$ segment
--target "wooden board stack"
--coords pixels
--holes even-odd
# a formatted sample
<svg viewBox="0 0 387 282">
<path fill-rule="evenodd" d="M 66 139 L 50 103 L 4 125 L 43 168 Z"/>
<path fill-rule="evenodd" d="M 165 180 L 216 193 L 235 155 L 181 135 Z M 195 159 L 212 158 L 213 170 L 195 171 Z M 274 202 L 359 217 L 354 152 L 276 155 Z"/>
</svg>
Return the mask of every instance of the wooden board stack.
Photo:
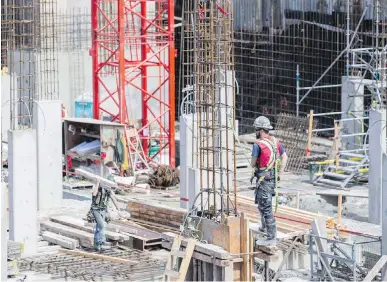
<svg viewBox="0 0 387 282">
<path fill-rule="evenodd" d="M 139 224 L 143 225 L 152 230 L 152 226 L 161 230 L 165 230 L 162 232 L 175 232 L 179 230 L 181 223 L 182 225 L 183 218 L 187 211 L 185 209 L 177 208 L 173 208 L 165 205 L 154 203 L 148 203 L 142 200 L 137 200 L 133 199 L 128 201 L 127 207 L 131 214 L 133 219 L 138 221 Z"/>
<path fill-rule="evenodd" d="M 94 237 L 93 233 L 95 224 L 91 224 L 81 219 L 67 216 L 52 216 L 49 221 L 44 221 L 40 223 L 43 239 L 53 244 L 56 244 L 67 249 L 75 249 L 80 246 L 87 248 L 92 248 L 94 244 Z M 148 247 L 152 247 L 157 245 L 161 246 L 162 237 L 160 233 L 154 232 L 129 221 L 124 220 L 108 222 L 109 223 L 105 232 L 106 237 L 108 241 L 141 250 L 143 250 Z"/>
<path fill-rule="evenodd" d="M 275 213 L 277 228 L 278 231 L 285 233 L 291 233 L 301 231 L 310 230 L 312 221 L 316 218 L 321 217 L 325 217 L 327 223 L 331 218 L 318 214 L 282 205 L 278 207 L 277 212 Z M 260 216 L 258 208 L 253 199 L 245 196 L 238 196 L 237 205 L 239 212 L 244 212 L 246 218 L 248 218 L 251 222 L 256 223 L 260 223 Z M 273 207 L 273 211 L 276 209 Z"/>
</svg>

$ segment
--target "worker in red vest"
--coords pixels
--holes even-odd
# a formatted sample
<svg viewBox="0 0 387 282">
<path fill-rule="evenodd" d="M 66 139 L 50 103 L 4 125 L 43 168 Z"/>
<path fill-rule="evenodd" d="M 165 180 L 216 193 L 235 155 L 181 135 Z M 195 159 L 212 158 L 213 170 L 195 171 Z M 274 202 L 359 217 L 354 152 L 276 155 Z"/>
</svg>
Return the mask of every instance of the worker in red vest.
<svg viewBox="0 0 387 282">
<path fill-rule="evenodd" d="M 258 229 L 262 232 L 267 232 L 267 236 L 266 240 L 257 240 L 256 245 L 267 245 L 276 243 L 276 224 L 272 207 L 272 198 L 276 191 L 276 184 L 279 177 L 284 170 L 287 160 L 287 155 L 284 148 L 278 140 L 269 134 L 269 130 L 273 129 L 268 118 L 264 116 L 259 116 L 254 122 L 254 128 L 256 132 L 257 142 L 253 144 L 251 164 L 253 168 L 253 175 L 251 179 L 251 184 L 254 178 L 257 178 L 255 193 L 255 202 L 258 206 L 261 216 L 261 227 Z M 281 160 L 281 164 L 278 169 L 278 160 Z"/>
</svg>

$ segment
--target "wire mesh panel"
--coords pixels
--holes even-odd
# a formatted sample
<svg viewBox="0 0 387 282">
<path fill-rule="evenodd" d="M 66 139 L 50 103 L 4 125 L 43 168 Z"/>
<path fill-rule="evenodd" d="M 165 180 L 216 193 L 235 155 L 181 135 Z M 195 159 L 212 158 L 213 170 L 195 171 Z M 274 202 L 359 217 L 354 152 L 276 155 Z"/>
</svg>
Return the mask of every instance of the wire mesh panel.
<svg viewBox="0 0 387 282">
<path fill-rule="evenodd" d="M 298 118 L 293 115 L 281 113 L 278 116 L 276 123 L 277 124 L 276 129 L 275 135 L 284 147 L 289 157 L 289 159 L 286 166 L 285 171 L 289 171 L 297 174 L 302 172 L 303 166 L 305 162 L 305 151 L 307 146 L 308 136 L 307 132 L 309 125 L 309 119 L 306 117 Z"/>
<path fill-rule="evenodd" d="M 351 67 L 351 54 L 342 53 L 349 44 L 351 49 L 374 46 L 377 38 L 375 19 L 379 14 L 379 45 L 383 47 L 385 13 L 383 0 L 377 13 L 374 1 L 330 0 L 276 1 L 233 0 L 234 26 L 235 72 L 237 88 L 236 93 L 236 115 L 239 122 L 239 134 L 245 134 L 253 131 L 252 125 L 255 118 L 260 115 L 265 115 L 274 119 L 280 113 L 296 114 L 297 88 L 298 81 L 300 99 L 310 91 L 299 106 L 299 114 L 305 116 L 311 109 L 316 113 L 324 113 L 332 111 L 341 111 L 341 82 L 343 75 L 358 75 L 358 69 Z M 333 119 L 328 116 L 322 116 L 317 119 L 321 127 L 332 127 Z M 183 61 L 183 50 L 191 49 L 186 47 L 189 41 L 188 37 L 182 41 L 177 61 Z M 186 86 L 187 74 L 180 72 L 180 90 Z M 181 5 L 176 13 L 180 16 L 182 9 L 186 15 L 188 7 Z M 309 90 L 325 72 L 316 88 Z M 365 104 L 370 102 L 366 97 Z M 365 97 L 370 95 L 366 92 Z"/>
</svg>

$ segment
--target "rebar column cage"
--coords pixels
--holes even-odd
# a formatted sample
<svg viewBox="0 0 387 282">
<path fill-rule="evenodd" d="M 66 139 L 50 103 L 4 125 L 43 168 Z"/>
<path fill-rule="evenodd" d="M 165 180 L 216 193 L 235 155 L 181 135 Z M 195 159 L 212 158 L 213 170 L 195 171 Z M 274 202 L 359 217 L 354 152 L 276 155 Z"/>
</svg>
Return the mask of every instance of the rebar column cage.
<svg viewBox="0 0 387 282">
<path fill-rule="evenodd" d="M 194 56 L 195 68 L 195 88 L 197 144 L 198 152 L 198 165 L 200 172 L 200 186 L 202 191 L 208 189 L 207 200 L 201 195 L 201 205 L 211 214 L 217 218 L 220 212 L 222 216 L 236 213 L 236 188 L 235 175 L 236 171 L 235 156 L 235 91 L 233 35 L 233 26 L 232 3 L 227 0 L 219 1 L 196 1 L 194 18 L 196 45 Z"/>
<path fill-rule="evenodd" d="M 35 93 L 36 83 L 35 75 L 36 73 L 36 59 L 35 55 L 36 49 L 36 8 L 37 0 L 26 0 L 16 1 L 14 0 L 7 3 L 5 11 L 10 24 L 9 37 L 8 62 L 11 82 L 10 83 L 10 130 L 28 129 L 33 127 L 33 101 Z"/>
<path fill-rule="evenodd" d="M 137 129 L 142 140 L 145 155 L 152 161 L 158 163 L 155 158 L 160 158 L 160 162 L 175 166 L 175 73 L 174 22 L 174 0 L 91 0 L 92 8 L 92 47 L 90 51 L 93 62 L 93 83 L 94 119 L 107 119 L 124 124 L 134 123 L 134 114 L 140 110 L 131 100 L 138 97 L 137 101 L 141 101 L 141 124 Z M 149 157 L 149 147 L 154 142 L 160 147 Z M 111 77 L 115 78 L 112 83 Z"/>
</svg>

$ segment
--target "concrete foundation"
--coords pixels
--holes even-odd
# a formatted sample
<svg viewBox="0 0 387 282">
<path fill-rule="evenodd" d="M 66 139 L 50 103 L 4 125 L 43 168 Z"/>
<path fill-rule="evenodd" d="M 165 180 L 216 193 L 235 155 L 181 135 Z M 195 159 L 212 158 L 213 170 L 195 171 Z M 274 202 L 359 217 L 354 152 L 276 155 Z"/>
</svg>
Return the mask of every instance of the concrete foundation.
<svg viewBox="0 0 387 282">
<path fill-rule="evenodd" d="M 369 113 L 369 122 L 370 126 L 369 129 L 369 176 L 368 180 L 369 194 L 369 203 L 368 207 L 369 211 L 369 223 L 380 224 L 381 220 L 382 192 L 382 168 L 383 150 L 386 151 L 386 109 L 381 109 L 373 110 L 371 109 Z"/>
<path fill-rule="evenodd" d="M 364 85 L 359 81 L 357 82 L 358 77 L 355 78 L 343 76 L 342 78 L 341 99 L 341 108 L 343 113 L 342 115 L 342 119 L 355 118 L 362 118 L 364 115 L 363 111 L 364 109 Z M 361 133 L 364 129 L 362 120 L 351 120 L 342 122 L 342 126 L 345 134 L 352 134 Z M 353 137 L 348 137 L 343 139 L 342 142 L 344 149 L 350 150 L 359 148 L 363 143 L 363 136 L 355 136 Z"/>
<path fill-rule="evenodd" d="M 62 204 L 62 134 L 61 101 L 57 100 L 53 100 L 51 101 L 36 101 L 36 107 L 34 107 L 34 127 L 36 130 L 37 137 L 36 141 L 37 147 L 37 170 L 38 192 L 38 210 L 50 209 L 53 208 L 60 208 Z"/>
<path fill-rule="evenodd" d="M 36 165 L 37 161 L 36 146 L 36 130 L 17 130 L 8 132 L 8 140 L 9 150 L 8 154 L 9 170 L 9 214 L 10 218 L 9 227 L 9 238 L 14 241 L 24 243 L 24 255 L 31 255 L 36 253 L 37 247 L 37 193 L 37 172 Z"/>
</svg>

